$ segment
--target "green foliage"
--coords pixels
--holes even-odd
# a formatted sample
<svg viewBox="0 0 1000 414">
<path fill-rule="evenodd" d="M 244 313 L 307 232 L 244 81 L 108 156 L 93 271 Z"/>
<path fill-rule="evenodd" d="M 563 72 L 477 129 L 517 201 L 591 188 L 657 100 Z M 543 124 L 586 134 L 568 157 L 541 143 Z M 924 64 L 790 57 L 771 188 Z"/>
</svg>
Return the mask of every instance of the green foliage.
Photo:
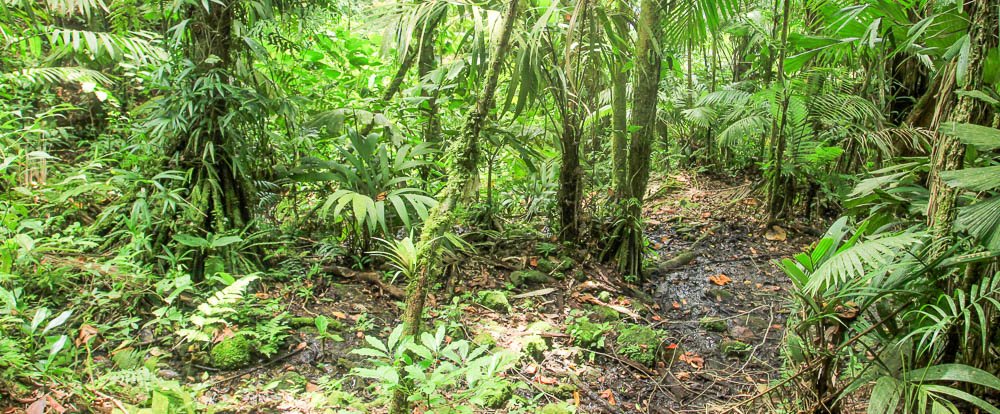
<svg viewBox="0 0 1000 414">
<path fill-rule="evenodd" d="M 471 413 L 476 408 L 498 407 L 510 397 L 515 385 L 497 375 L 513 367 L 519 356 L 505 351 L 494 354 L 488 353 L 488 347 L 482 346 L 474 348 L 469 342 L 462 340 L 445 343 L 445 326 L 440 326 L 434 334 L 423 332 L 419 338 L 404 337 L 400 325 L 392 333 L 386 342 L 370 336 L 364 337 L 368 347 L 356 349 L 351 352 L 367 358 L 370 368 L 359 368 L 354 370 L 354 375 L 376 381 L 386 390 L 393 390 L 408 383 L 401 381 L 396 367 L 401 365 L 412 386 L 408 393 L 411 401 L 424 403 L 430 409 L 444 413 L 460 412 Z"/>
<path fill-rule="evenodd" d="M 567 332 L 573 340 L 573 343 L 587 349 L 596 350 L 600 350 L 604 349 L 606 336 L 611 330 L 611 325 L 608 323 L 597 323 L 591 322 L 587 316 L 570 317 L 566 325 Z"/>
</svg>

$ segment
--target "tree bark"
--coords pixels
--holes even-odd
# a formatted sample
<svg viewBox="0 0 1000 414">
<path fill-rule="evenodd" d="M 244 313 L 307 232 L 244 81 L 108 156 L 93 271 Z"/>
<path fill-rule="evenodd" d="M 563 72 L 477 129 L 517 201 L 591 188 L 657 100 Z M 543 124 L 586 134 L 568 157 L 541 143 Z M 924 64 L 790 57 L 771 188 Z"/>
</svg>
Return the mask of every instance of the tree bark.
<svg viewBox="0 0 1000 414">
<path fill-rule="evenodd" d="M 782 23 L 780 35 L 780 44 L 781 50 L 779 51 L 777 69 L 778 83 L 782 85 L 781 118 L 772 120 L 772 145 L 773 149 L 771 159 L 770 184 L 768 188 L 768 218 L 767 225 L 770 226 L 776 223 L 779 214 L 784 210 L 787 203 L 787 194 L 783 194 L 786 187 L 781 171 L 783 167 L 783 160 L 786 142 L 784 130 L 787 119 L 787 110 L 789 102 L 789 96 L 785 82 L 784 64 L 787 48 L 787 41 L 790 11 L 790 0 L 783 0 L 782 13 Z"/>
<path fill-rule="evenodd" d="M 448 180 L 439 197 L 439 203 L 430 213 L 422 229 L 418 254 L 418 274 L 408 283 L 403 320 L 403 336 L 415 336 L 420 330 L 420 325 L 428 288 L 435 278 L 441 253 L 440 239 L 454 224 L 457 206 L 474 190 L 478 180 L 479 138 L 487 117 L 495 104 L 495 93 L 499 75 L 510 44 L 511 32 L 517 16 L 518 0 L 511 0 L 505 15 L 493 59 L 487 71 L 484 84 L 474 108 L 468 115 L 460 137 L 449 146 L 448 155 L 454 159 L 447 169 Z M 408 387 L 405 383 L 395 390 L 388 411 L 393 414 L 409 413 Z M 400 378 L 405 378 L 405 371 L 399 366 Z"/>
<path fill-rule="evenodd" d="M 580 159 L 581 129 L 582 118 L 580 101 L 581 97 L 578 74 L 579 68 L 578 39 L 582 36 L 578 33 L 587 14 L 589 0 L 578 0 L 569 23 L 565 44 L 563 71 L 564 77 L 562 96 L 564 100 L 565 109 L 562 113 L 560 184 L 558 197 L 560 213 L 560 239 L 564 241 L 577 242 L 580 234 L 580 210 L 583 188 L 582 178 L 583 172 Z"/>
<path fill-rule="evenodd" d="M 637 67 L 635 73 L 632 115 L 630 123 L 635 129 L 631 134 L 628 152 L 627 192 L 619 203 L 622 216 L 620 232 L 621 239 L 617 255 L 619 269 L 625 277 L 632 276 L 639 280 L 643 277 L 642 265 L 643 231 L 641 220 L 642 204 L 648 181 L 651 150 L 656 128 L 657 102 L 660 76 L 661 56 L 658 46 L 661 40 L 660 14 L 661 6 L 657 0 L 642 0 L 637 31 L 636 55 Z"/>
</svg>

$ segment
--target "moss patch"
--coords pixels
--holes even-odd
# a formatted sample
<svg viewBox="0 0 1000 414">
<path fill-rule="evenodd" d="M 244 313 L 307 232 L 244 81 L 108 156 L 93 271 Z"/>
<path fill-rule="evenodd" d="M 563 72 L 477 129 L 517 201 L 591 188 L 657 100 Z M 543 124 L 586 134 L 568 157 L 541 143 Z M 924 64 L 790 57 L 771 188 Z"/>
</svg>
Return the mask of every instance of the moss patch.
<svg viewBox="0 0 1000 414">
<path fill-rule="evenodd" d="M 657 359 L 659 354 L 659 346 L 662 340 L 662 333 L 646 326 L 627 323 L 620 326 L 620 332 L 615 341 L 618 353 L 634 361 L 647 366 L 652 366 Z"/>
<path fill-rule="evenodd" d="M 529 335 L 521 338 L 521 343 L 522 349 L 526 355 L 537 361 L 543 360 L 544 352 L 549 349 L 549 344 L 542 336 L 535 334 L 537 335 Z"/>
<path fill-rule="evenodd" d="M 497 312 L 507 313 L 511 311 L 511 307 L 506 292 L 493 290 L 479 292 L 478 302 L 482 305 Z"/>
<path fill-rule="evenodd" d="M 735 340 L 726 340 L 721 342 L 719 348 L 722 353 L 727 356 L 738 356 L 744 354 L 749 351 L 753 347 L 743 342 Z"/>
<path fill-rule="evenodd" d="M 587 308 L 589 309 L 593 318 L 598 321 L 616 321 L 621 318 L 621 314 L 617 311 L 607 306 L 601 305 L 589 305 Z"/>
<path fill-rule="evenodd" d="M 514 386 L 512 383 L 506 381 L 498 382 L 487 381 L 479 391 L 482 400 L 481 401 L 483 407 L 494 409 L 501 408 L 513 396 Z"/>
<path fill-rule="evenodd" d="M 241 368 L 250 364 L 251 358 L 251 343 L 245 336 L 237 335 L 223 340 L 212 347 L 210 354 L 213 366 L 223 370 L 231 370 Z"/>
<path fill-rule="evenodd" d="M 521 286 L 537 284 L 542 284 L 550 282 L 554 280 L 544 272 L 537 270 L 522 270 L 520 271 L 516 271 L 511 273 L 509 278 L 511 283 L 516 286 Z"/>
<path fill-rule="evenodd" d="M 704 329 L 714 332 L 723 332 L 727 331 L 728 327 L 726 321 L 718 318 L 710 317 L 704 317 L 699 320 L 699 325 Z"/>
</svg>

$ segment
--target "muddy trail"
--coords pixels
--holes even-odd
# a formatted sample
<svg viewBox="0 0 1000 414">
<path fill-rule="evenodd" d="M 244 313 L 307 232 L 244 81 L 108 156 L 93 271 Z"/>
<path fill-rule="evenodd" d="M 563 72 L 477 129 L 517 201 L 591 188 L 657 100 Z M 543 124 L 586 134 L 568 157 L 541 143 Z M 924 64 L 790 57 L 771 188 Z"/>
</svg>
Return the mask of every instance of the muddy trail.
<svg viewBox="0 0 1000 414">
<path fill-rule="evenodd" d="M 799 252 L 816 237 L 782 230 L 765 231 L 758 219 L 759 200 L 753 199 L 750 185 L 677 176 L 657 190 L 646 211 L 647 232 L 658 266 L 638 290 L 629 290 L 608 267 L 594 263 L 587 251 L 572 252 L 577 261 L 565 272 L 575 276 L 512 284 L 511 272 L 534 268 L 547 257 L 536 254 L 538 241 L 512 240 L 457 263 L 441 290 L 430 298 L 432 320 L 461 327 L 449 334 L 480 344 L 534 354 L 521 360 L 508 376 L 523 383 L 516 393 L 538 405 L 569 400 L 582 413 L 656 413 L 719 412 L 767 387 L 780 373 L 780 347 L 786 319 L 787 280 L 771 260 Z M 349 373 L 365 361 L 349 351 L 365 345 L 364 335 L 386 338 L 401 314 L 399 301 L 368 282 L 319 276 L 313 283 L 313 295 L 305 299 L 289 297 L 294 313 L 303 319 L 322 315 L 331 320 L 335 337 L 322 337 L 307 327 L 298 331 L 291 348 L 278 357 L 239 372 L 208 372 L 212 386 L 202 395 L 203 402 L 222 405 L 232 412 L 315 412 L 308 392 L 335 381 L 347 393 L 375 398 L 381 391 Z M 655 346 L 655 361 L 644 365 L 629 358 L 620 338 L 623 326 L 652 328 L 657 341 L 639 345 L 641 352 Z M 468 298 L 485 289 L 509 290 L 510 312 L 496 311 L 470 299 L 451 306 L 453 298 Z M 575 337 L 583 316 L 608 329 L 599 346 L 583 347 Z M 540 333 L 546 345 L 528 352 L 528 342 Z"/>
</svg>

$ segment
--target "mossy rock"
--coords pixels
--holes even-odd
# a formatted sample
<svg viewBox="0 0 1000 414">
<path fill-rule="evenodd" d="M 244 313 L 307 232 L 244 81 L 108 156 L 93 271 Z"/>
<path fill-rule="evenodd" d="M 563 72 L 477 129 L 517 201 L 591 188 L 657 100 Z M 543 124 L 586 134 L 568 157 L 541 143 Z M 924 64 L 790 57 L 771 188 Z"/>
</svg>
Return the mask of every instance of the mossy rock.
<svg viewBox="0 0 1000 414">
<path fill-rule="evenodd" d="M 583 282 L 587 280 L 588 278 L 585 272 L 581 270 L 577 270 L 573 271 L 572 275 L 575 280 L 579 282 Z"/>
<path fill-rule="evenodd" d="M 237 335 L 232 337 L 225 339 L 213 346 L 210 352 L 211 360 L 214 367 L 224 370 L 230 370 L 242 368 L 248 366 L 251 361 L 251 342 L 245 336 Z"/>
<path fill-rule="evenodd" d="M 576 409 L 573 405 L 566 402 L 560 402 L 558 403 L 550 403 L 540 408 L 535 411 L 536 414 L 576 414 Z"/>
<path fill-rule="evenodd" d="M 488 290 L 479 292 L 479 303 L 485 307 L 498 312 L 505 313 L 509 313 L 511 310 L 511 306 L 506 293 L 502 291 L 492 290 Z"/>
<path fill-rule="evenodd" d="M 752 349 L 752 346 L 743 342 L 735 340 L 725 340 L 720 343 L 719 348 L 721 353 L 727 356 L 739 356 L 744 354 L 748 352 Z"/>
<path fill-rule="evenodd" d="M 486 381 L 477 392 L 482 400 L 483 407 L 493 409 L 497 409 L 502 407 L 512 398 L 515 387 L 513 383 L 506 381 L 494 382 L 490 381 Z"/>
<path fill-rule="evenodd" d="M 538 389 L 559 399 L 565 399 L 572 398 L 574 393 L 579 390 L 577 386 L 568 382 L 562 382 L 555 384 L 537 384 Z"/>
<path fill-rule="evenodd" d="M 621 314 L 617 311 L 607 306 L 601 305 L 591 305 L 587 307 L 591 314 L 594 319 L 598 321 L 616 321 L 621 319 Z"/>
<path fill-rule="evenodd" d="M 538 270 L 523 270 L 517 271 L 511 273 L 509 278 L 511 283 L 516 286 L 522 286 L 548 283 L 553 281 L 553 278 L 546 273 Z"/>
<path fill-rule="evenodd" d="M 540 258 L 536 267 L 538 270 L 547 273 L 551 273 L 557 271 L 563 272 L 571 270 L 572 268 L 576 266 L 576 262 L 572 258 L 566 257 L 561 257 L 557 258 Z"/>
<path fill-rule="evenodd" d="M 704 329 L 714 332 L 724 332 L 728 330 L 728 326 L 725 320 L 713 317 L 704 317 L 699 320 L 699 325 Z"/>
<path fill-rule="evenodd" d="M 622 355 L 638 363 L 648 366 L 652 366 L 659 357 L 659 350 L 663 335 L 661 332 L 643 325 L 639 325 L 627 323 L 619 326 L 619 335 L 615 338 L 616 347 L 618 354 Z"/>
<path fill-rule="evenodd" d="M 544 357 L 544 352 L 549 350 L 549 344 L 547 340 L 540 335 L 534 334 L 536 335 L 529 335 L 525 336 L 520 339 L 521 348 L 525 355 L 536 361 L 541 361 Z"/>
<path fill-rule="evenodd" d="M 722 288 L 712 288 L 705 290 L 705 296 L 709 299 L 714 300 L 720 302 L 731 299 L 734 295 L 729 291 Z"/>
</svg>

